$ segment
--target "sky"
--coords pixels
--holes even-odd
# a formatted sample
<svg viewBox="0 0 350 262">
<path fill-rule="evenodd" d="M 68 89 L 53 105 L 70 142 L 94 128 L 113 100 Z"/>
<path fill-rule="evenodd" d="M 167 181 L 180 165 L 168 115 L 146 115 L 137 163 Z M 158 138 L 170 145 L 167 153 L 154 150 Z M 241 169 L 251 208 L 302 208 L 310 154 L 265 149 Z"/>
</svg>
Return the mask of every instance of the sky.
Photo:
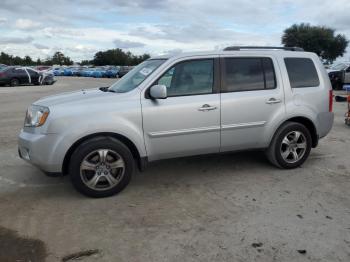
<svg viewBox="0 0 350 262">
<path fill-rule="evenodd" d="M 1 0 L 0 7 L 0 51 L 14 55 L 45 59 L 56 51 L 60 51 L 77 61 L 85 59 L 92 59 L 94 54 L 98 51 L 114 48 L 121 48 L 137 54 L 148 53 L 152 55 L 167 54 L 189 51 L 198 51 L 218 49 L 231 45 L 261 45 L 280 46 L 283 30 L 295 23 L 310 23 L 314 25 L 323 25 L 335 28 L 336 32 L 344 34 L 350 40 L 350 0 L 344 0 L 228 0 L 128 0 L 54 0 L 32 0 L 28 1 L 16 0 Z M 350 60 L 350 47 L 347 53 L 341 60 Z"/>
</svg>

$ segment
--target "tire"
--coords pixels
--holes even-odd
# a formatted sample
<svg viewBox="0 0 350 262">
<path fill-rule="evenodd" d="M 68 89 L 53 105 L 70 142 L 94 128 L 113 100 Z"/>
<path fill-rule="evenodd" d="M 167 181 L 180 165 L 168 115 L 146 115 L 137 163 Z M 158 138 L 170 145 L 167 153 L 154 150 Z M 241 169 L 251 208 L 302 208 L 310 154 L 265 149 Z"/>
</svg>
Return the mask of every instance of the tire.
<svg viewBox="0 0 350 262">
<path fill-rule="evenodd" d="M 19 85 L 20 84 L 18 79 L 14 78 L 12 80 L 11 78 L 10 85 L 12 87 L 14 87 Z"/>
<path fill-rule="evenodd" d="M 111 196 L 116 194 L 123 190 L 130 182 L 135 166 L 134 159 L 128 147 L 118 140 L 110 137 L 98 137 L 86 141 L 79 145 L 72 155 L 69 168 L 69 173 L 73 186 L 81 193 L 87 196 L 98 198 Z M 114 164 L 118 168 L 113 168 Z"/>
<path fill-rule="evenodd" d="M 280 168 L 289 169 L 298 167 L 303 164 L 308 157 L 310 153 L 312 145 L 312 139 L 309 130 L 303 125 L 299 123 L 293 122 L 286 122 L 277 130 L 271 142 L 269 147 L 266 152 L 267 157 L 272 164 Z"/>
</svg>

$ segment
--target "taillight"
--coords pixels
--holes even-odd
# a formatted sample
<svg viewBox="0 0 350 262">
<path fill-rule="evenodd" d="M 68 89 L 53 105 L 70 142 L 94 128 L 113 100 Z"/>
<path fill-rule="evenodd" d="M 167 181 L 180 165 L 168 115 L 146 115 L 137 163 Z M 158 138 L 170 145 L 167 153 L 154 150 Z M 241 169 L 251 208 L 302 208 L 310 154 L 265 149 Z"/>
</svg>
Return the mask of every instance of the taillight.
<svg viewBox="0 0 350 262">
<path fill-rule="evenodd" d="M 0 72 L 0 77 L 5 77 L 5 74 Z"/>
<path fill-rule="evenodd" d="M 333 110 L 333 90 L 329 90 L 329 112 L 332 112 Z"/>
</svg>

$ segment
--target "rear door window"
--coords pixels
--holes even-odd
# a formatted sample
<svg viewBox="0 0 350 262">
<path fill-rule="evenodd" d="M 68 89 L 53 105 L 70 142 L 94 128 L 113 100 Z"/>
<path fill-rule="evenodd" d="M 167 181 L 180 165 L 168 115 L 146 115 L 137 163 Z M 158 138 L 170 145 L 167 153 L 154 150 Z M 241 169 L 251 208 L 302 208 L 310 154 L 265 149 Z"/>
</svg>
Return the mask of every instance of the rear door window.
<svg viewBox="0 0 350 262">
<path fill-rule="evenodd" d="M 319 83 L 319 78 L 314 64 L 312 60 L 308 58 L 285 58 L 284 60 L 285 62 L 288 74 L 291 87 L 295 88 L 314 87 L 319 86 L 320 82 Z"/>
<path fill-rule="evenodd" d="M 224 77 L 223 92 L 251 91 L 255 90 L 259 90 L 272 89 L 276 88 L 276 81 L 274 69 L 272 60 L 270 58 L 262 57 L 239 57 L 235 58 L 224 58 Z"/>
</svg>

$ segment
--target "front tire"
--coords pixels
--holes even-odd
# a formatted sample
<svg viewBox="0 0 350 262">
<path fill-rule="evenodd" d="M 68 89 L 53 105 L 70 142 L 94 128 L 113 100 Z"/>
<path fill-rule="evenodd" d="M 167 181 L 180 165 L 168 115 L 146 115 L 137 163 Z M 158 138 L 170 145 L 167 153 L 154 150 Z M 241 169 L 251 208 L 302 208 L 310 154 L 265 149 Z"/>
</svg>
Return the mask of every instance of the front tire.
<svg viewBox="0 0 350 262">
<path fill-rule="evenodd" d="M 19 85 L 19 80 L 15 78 L 13 78 L 12 80 L 11 78 L 10 85 L 12 87 L 14 87 Z"/>
<path fill-rule="evenodd" d="M 312 144 L 312 139 L 309 130 L 303 125 L 299 123 L 293 122 L 285 122 L 276 132 L 273 138 L 269 147 L 266 152 L 267 157 L 271 163 L 278 167 L 288 169 L 296 168 L 303 164 L 309 155 L 311 150 Z"/>
<path fill-rule="evenodd" d="M 97 137 L 89 140 L 81 144 L 74 152 L 71 158 L 69 170 L 70 175 L 73 186 L 80 192 L 86 196 L 98 198 L 111 196 L 116 194 L 123 190 L 130 182 L 134 169 L 135 163 L 132 155 L 129 149 L 123 143 L 116 139 L 109 137 Z"/>
</svg>

